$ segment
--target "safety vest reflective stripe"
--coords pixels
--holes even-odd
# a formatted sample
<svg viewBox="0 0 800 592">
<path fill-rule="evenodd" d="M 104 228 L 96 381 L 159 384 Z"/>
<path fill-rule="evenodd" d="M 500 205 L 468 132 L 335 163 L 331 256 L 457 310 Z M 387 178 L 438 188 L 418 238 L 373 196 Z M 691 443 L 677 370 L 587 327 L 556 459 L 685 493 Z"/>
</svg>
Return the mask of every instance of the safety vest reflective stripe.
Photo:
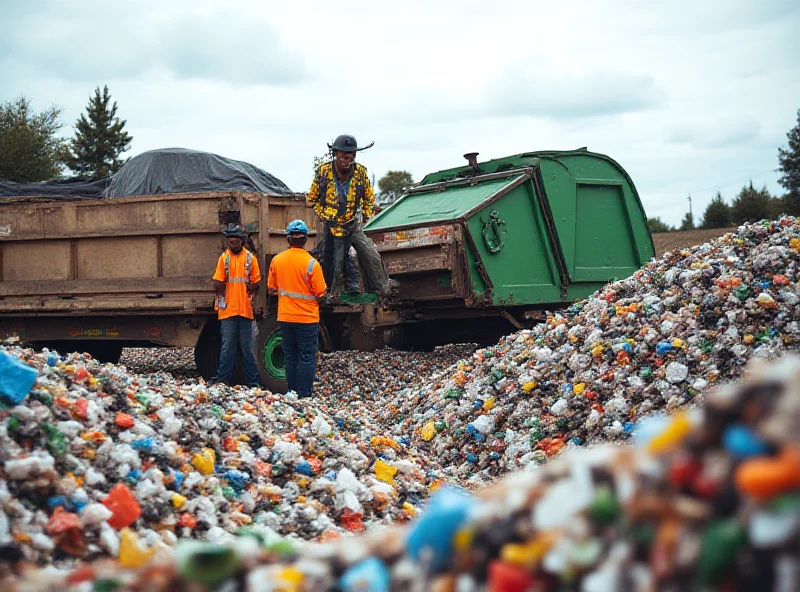
<svg viewBox="0 0 800 592">
<path fill-rule="evenodd" d="M 231 279 L 230 276 L 230 251 L 227 251 L 224 263 L 225 268 L 226 279 L 227 277 L 229 282 L 238 283 L 245 283 L 249 282 L 250 275 L 252 266 L 252 254 L 248 250 L 246 253 L 245 268 L 245 272 L 246 278 L 244 279 L 235 278 Z"/>
<path fill-rule="evenodd" d="M 279 293 L 280 296 L 285 296 L 290 298 L 306 300 L 312 301 L 316 301 L 317 299 L 316 297 L 308 294 L 302 294 L 280 290 Z"/>
</svg>

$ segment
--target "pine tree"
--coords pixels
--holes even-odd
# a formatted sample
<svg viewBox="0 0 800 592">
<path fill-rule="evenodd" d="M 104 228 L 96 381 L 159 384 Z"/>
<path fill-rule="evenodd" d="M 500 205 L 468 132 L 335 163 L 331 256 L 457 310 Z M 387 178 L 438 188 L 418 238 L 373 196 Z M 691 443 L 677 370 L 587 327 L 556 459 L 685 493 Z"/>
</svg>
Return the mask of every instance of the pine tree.
<svg viewBox="0 0 800 592">
<path fill-rule="evenodd" d="M 687 212 L 682 221 L 680 226 L 678 230 L 681 231 L 693 230 L 695 227 L 694 223 L 693 218 L 690 212 Z"/>
<path fill-rule="evenodd" d="M 726 228 L 731 226 L 731 209 L 722 198 L 721 193 L 717 192 L 716 196 L 712 200 L 707 207 L 704 213 L 701 228 L 710 229 Z"/>
<path fill-rule="evenodd" d="M 778 182 L 785 188 L 795 201 L 800 200 L 800 110 L 797 111 L 797 125 L 787 133 L 788 145 L 788 149 L 778 148 L 779 170 L 782 174 Z"/>
<path fill-rule="evenodd" d="M 731 218 L 733 223 L 738 225 L 748 222 L 757 222 L 764 219 L 771 219 L 773 215 L 774 204 L 771 196 L 765 186 L 760 190 L 755 190 L 751 181 L 750 185 L 743 188 L 734 200 L 731 209 Z"/>
<path fill-rule="evenodd" d="M 38 114 L 30 110 L 31 101 L 23 96 L 13 102 L 8 102 L 0 107 L 0 180 L 19 182 L 38 182 L 59 178 L 62 173 L 62 165 L 65 155 L 65 141 L 54 134 L 64 125 L 58 121 L 61 110 L 54 106 Z"/>
<path fill-rule="evenodd" d="M 109 107 L 111 98 L 106 85 L 101 93 L 98 86 L 86 109 L 86 116 L 82 113 L 75 126 L 75 136 L 70 142 L 70 153 L 66 164 L 79 175 L 96 178 L 108 176 L 119 170 L 126 160 L 120 159 L 120 155 L 128 150 L 132 137 L 123 129 L 126 122 L 116 117 L 117 107 L 116 101 Z"/>
</svg>

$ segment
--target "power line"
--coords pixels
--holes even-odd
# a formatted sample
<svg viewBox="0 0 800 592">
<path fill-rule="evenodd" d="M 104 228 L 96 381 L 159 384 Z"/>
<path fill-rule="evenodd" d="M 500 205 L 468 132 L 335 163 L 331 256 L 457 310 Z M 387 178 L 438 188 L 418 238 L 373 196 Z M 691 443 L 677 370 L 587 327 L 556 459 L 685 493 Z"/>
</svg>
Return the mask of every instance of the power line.
<svg viewBox="0 0 800 592">
<path fill-rule="evenodd" d="M 744 177 L 738 180 L 732 181 L 724 185 L 697 190 L 693 190 L 689 193 L 699 193 L 709 191 L 717 190 L 730 187 L 730 186 L 756 178 L 761 176 L 765 174 L 775 172 L 775 169 L 770 169 L 765 171 Z"/>
</svg>

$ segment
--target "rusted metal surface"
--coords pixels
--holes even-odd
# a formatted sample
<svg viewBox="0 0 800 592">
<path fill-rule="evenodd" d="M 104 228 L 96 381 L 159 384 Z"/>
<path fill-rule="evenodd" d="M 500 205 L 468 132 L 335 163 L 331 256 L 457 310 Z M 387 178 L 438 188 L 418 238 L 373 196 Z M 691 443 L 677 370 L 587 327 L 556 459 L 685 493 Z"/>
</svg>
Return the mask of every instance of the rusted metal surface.
<svg viewBox="0 0 800 592">
<path fill-rule="evenodd" d="M 78 314 L 121 315 L 163 314 L 166 310 L 183 316 L 200 310 L 214 315 L 211 281 L 217 259 L 227 246 L 221 230 L 227 222 L 238 222 L 250 230 L 264 279 L 272 255 L 287 248 L 284 230 L 290 220 L 300 218 L 312 224 L 313 212 L 306 208 L 304 195 L 274 196 L 242 191 L 224 191 L 158 195 L 106 200 L 87 199 L 5 200 L 0 204 L 0 298 L 0 312 L 5 316 L 74 315 Z M 256 310 L 264 310 L 266 302 L 264 288 L 257 297 Z M 316 231 L 311 231 L 309 247 L 316 241 Z"/>
</svg>

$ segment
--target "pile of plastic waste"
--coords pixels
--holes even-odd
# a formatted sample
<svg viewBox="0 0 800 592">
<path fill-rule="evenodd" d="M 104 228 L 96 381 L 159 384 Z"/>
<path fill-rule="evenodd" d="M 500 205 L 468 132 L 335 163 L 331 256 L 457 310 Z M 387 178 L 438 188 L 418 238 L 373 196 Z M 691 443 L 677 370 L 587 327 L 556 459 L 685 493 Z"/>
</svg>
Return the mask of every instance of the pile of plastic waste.
<svg viewBox="0 0 800 592">
<path fill-rule="evenodd" d="M 83 354 L 62 355 L 5 345 L 0 350 L 0 485 L 0 557 L 58 564 L 122 554 L 127 528 L 148 545 L 174 545 L 178 538 L 222 542 L 243 530 L 253 530 L 271 538 L 282 535 L 298 540 L 321 539 L 412 518 L 430 491 L 442 484 L 436 470 L 409 453 L 407 448 L 388 436 L 375 435 L 362 439 L 339 428 L 342 421 L 320 412 L 313 402 L 302 402 L 266 391 L 206 385 L 196 381 L 177 381 L 167 373 L 140 376 L 128 374 L 122 366 L 101 365 Z"/>
<path fill-rule="evenodd" d="M 470 359 L 460 362 L 446 378 L 428 388 L 418 389 L 401 404 L 402 420 L 393 424 L 394 433 L 414 433 L 415 441 L 449 474 L 478 485 L 519 468 L 544 461 L 568 447 L 630 438 L 637 419 L 661 410 L 672 411 L 697 404 L 711 384 L 737 377 L 749 358 L 772 358 L 800 343 L 800 268 L 800 226 L 796 219 L 787 217 L 775 222 L 748 225 L 707 244 L 666 254 L 625 280 L 611 283 L 588 299 L 549 316 L 546 322 L 502 339 L 496 346 L 479 350 Z"/>
<path fill-rule="evenodd" d="M 316 397 L 303 401 L 257 389 L 209 387 L 181 363 L 159 366 L 163 371 L 134 375 L 123 365 L 100 365 L 88 355 L 38 352 L 9 343 L 0 345 L 0 576 L 33 590 L 70 585 L 87 590 L 146 587 L 166 589 L 181 583 L 261 590 L 466 590 L 583 589 L 759 589 L 756 577 L 795 590 L 800 566 L 786 547 L 798 541 L 798 444 L 787 425 L 798 426 L 797 360 L 763 372 L 744 388 L 730 387 L 703 405 L 706 392 L 741 375 L 748 360 L 778 358 L 800 340 L 800 224 L 792 217 L 747 226 L 708 244 L 670 253 L 529 330 L 516 332 L 492 347 L 450 346 L 429 354 L 382 351 L 369 354 L 342 352 L 321 356 Z M 588 447 L 595 443 L 631 439 L 638 447 Z M 122 361 L 144 372 L 148 361 L 138 353 Z M 482 487 L 520 469 L 512 478 Z"/>
<path fill-rule="evenodd" d="M 341 590 L 345 592 L 405 590 L 540 591 L 579 590 L 586 592 L 672 590 L 797 590 L 800 586 L 800 554 L 796 548 L 800 530 L 800 359 L 790 358 L 754 369 L 744 384 L 725 386 L 694 411 L 649 417 L 634 429 L 634 447 L 606 444 L 572 451 L 536 470 L 519 472 L 472 495 L 447 487 L 440 489 L 412 523 L 326 543 L 310 543 L 298 548 L 282 547 L 251 535 L 230 543 L 180 543 L 174 553 L 159 555 L 138 540 L 126 543 L 136 550 L 118 562 L 103 560 L 68 571 L 28 570 L 6 584 L 8 590 L 61 590 L 67 587 L 84 590 L 142 590 L 209 589 L 260 591 Z"/>
</svg>

